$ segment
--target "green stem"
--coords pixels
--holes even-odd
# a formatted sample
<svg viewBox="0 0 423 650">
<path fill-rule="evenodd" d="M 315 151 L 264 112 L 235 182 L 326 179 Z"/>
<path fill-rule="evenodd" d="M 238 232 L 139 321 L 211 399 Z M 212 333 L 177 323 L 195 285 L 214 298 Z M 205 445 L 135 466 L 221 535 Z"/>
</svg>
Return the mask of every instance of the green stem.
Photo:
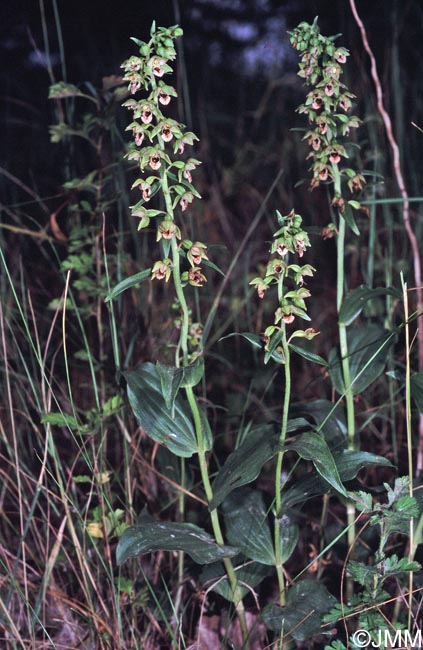
<svg viewBox="0 0 423 650">
<path fill-rule="evenodd" d="M 278 453 L 277 458 L 275 477 L 275 519 L 274 530 L 275 560 L 279 586 L 279 600 L 281 606 L 285 605 L 285 584 L 280 552 L 280 523 L 281 501 L 281 488 L 282 466 L 284 452 L 283 450 Z M 286 328 L 284 323 L 282 323 L 282 345 L 284 357 L 285 383 L 285 389 L 282 418 L 281 430 L 279 440 L 280 445 L 284 445 L 286 437 L 291 389 L 290 354 L 289 347 L 286 336 Z"/>
<path fill-rule="evenodd" d="M 350 371 L 346 324 L 338 322 L 341 360 L 346 402 L 348 446 L 349 450 L 355 450 L 355 411 Z M 339 222 L 337 242 L 337 309 L 338 315 L 342 306 L 344 294 L 344 267 L 345 245 L 346 223 L 343 217 L 339 214 Z M 349 548 L 353 547 L 355 539 L 355 506 L 350 500 L 347 504 L 348 544 Z M 336 198 L 341 196 L 341 178 L 337 165 L 332 165 L 334 177 L 334 190 Z M 347 599 L 351 598 L 353 594 L 353 581 L 349 576 L 347 582 Z"/>
<path fill-rule="evenodd" d="M 204 436 L 203 427 L 198 404 L 191 386 L 185 388 L 188 401 L 193 417 L 197 439 L 199 464 L 201 476 L 207 500 L 210 503 L 213 499 L 213 492 L 210 480 L 207 463 L 206 454 L 204 447 Z M 248 629 L 245 615 L 245 611 L 238 585 L 237 576 L 232 561 L 228 558 L 224 558 L 223 562 L 233 594 L 233 600 L 239 619 L 245 650 L 249 649 L 248 636 Z M 211 523 L 216 542 L 220 545 L 224 545 L 224 539 L 217 511 L 214 507 L 210 512 Z"/>
</svg>

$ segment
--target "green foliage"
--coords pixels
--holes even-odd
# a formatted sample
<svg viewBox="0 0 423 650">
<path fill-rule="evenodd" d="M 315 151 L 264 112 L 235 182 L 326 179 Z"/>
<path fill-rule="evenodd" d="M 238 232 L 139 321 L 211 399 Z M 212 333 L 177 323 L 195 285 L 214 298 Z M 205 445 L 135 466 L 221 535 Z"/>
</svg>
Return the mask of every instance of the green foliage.
<svg viewBox="0 0 423 650">
<path fill-rule="evenodd" d="M 165 550 L 169 551 L 180 550 L 185 552 L 196 562 L 200 564 L 206 564 L 215 562 L 220 559 L 232 557 L 238 554 L 239 550 L 235 547 L 218 545 L 212 537 L 199 527 L 188 523 L 177 523 L 159 522 L 142 519 L 140 523 L 125 530 L 119 541 L 116 558 L 119 565 L 131 558 L 158 550 Z"/>
<path fill-rule="evenodd" d="M 267 605 L 263 612 L 263 618 L 268 628 L 274 631 L 280 638 L 285 639 L 291 637 L 297 641 L 304 641 L 319 633 L 324 615 L 334 606 L 336 600 L 321 583 L 309 580 L 303 580 L 292 586 L 288 594 L 286 607 Z"/>
<path fill-rule="evenodd" d="M 185 401 L 180 397 L 173 396 L 173 408 L 167 406 L 163 396 L 162 381 L 156 366 L 148 362 L 143 364 L 133 371 L 125 373 L 128 398 L 135 415 L 143 429 L 152 439 L 164 445 L 171 451 L 181 457 L 189 457 L 198 450 L 198 444 L 193 424 L 189 414 L 189 409 Z M 205 440 L 207 448 L 211 448 L 211 441 L 207 435 Z"/>
<path fill-rule="evenodd" d="M 222 507 L 228 540 L 232 544 L 236 544 L 243 554 L 248 558 L 267 565 L 275 566 L 275 553 L 272 537 L 262 493 L 248 488 L 236 491 L 226 498 Z M 280 552 L 281 561 L 286 562 L 292 554 L 298 539 L 298 525 L 287 515 L 283 515 L 281 523 Z"/>
<path fill-rule="evenodd" d="M 390 347 L 394 342 L 394 336 L 386 332 L 379 326 L 371 323 L 362 328 L 352 329 L 347 333 L 351 389 L 355 396 L 360 394 L 381 375 L 386 365 Z M 338 393 L 344 394 L 346 390 L 342 368 L 342 364 L 339 350 L 333 348 L 329 355 L 329 373 L 333 384 Z"/>
<path fill-rule="evenodd" d="M 408 383 L 409 363 L 400 349 L 403 315 L 397 311 L 404 294 L 395 288 L 394 260 L 402 239 L 389 221 L 389 198 L 375 199 L 382 191 L 379 174 L 350 167 L 355 147 L 347 139 L 360 120 L 349 113 L 354 97 L 341 80 L 348 51 L 320 33 L 317 21 L 295 28 L 290 37 L 301 57 L 299 74 L 310 88 L 300 112 L 308 117 L 305 139 L 311 147 L 312 187 L 327 185 L 330 206 L 306 199 L 305 220 L 294 210 L 285 215 L 276 209 L 276 225 L 271 229 L 269 199 L 280 177 L 254 217 L 254 241 L 241 241 L 243 222 L 226 188 L 258 186 L 268 173 L 259 109 L 249 140 L 240 147 L 241 122 L 226 145 L 222 114 L 208 124 L 216 147 L 229 146 L 237 162 L 230 168 L 222 163 L 221 183 L 210 164 L 196 187 L 201 162 L 189 150 L 198 139 L 180 120 L 182 105 L 170 80 L 181 28 L 152 26 L 149 40 L 132 39 L 140 51 L 123 62 L 124 88 L 119 77 L 104 78 L 101 90 L 90 84 L 52 83 L 49 95 L 59 120 L 50 130 L 63 175 L 61 205 L 45 210 L 47 221 L 37 233 L 37 259 L 27 256 L 25 245 L 10 246 L 8 235 L 28 237 L 28 231 L 5 221 L 0 257 L 4 270 L 0 316 L 4 368 L 1 376 L 6 405 L 2 412 L 2 533 L 10 547 L 1 563 L 7 571 L 0 595 L 3 626 L 14 644 L 61 645 L 63 639 L 45 615 L 62 618 L 70 646 L 85 637 L 91 646 L 195 647 L 210 633 L 210 647 L 226 643 L 212 628 L 212 614 L 219 616 L 218 628 L 227 627 L 228 644 L 240 645 L 238 623 L 221 618 L 224 609 L 238 616 L 243 648 L 291 644 L 316 645 L 338 625 L 341 634 L 357 625 L 368 631 L 406 625 L 420 605 L 408 594 L 413 574 L 421 569 L 414 557 L 423 524 L 408 478 L 394 478 L 405 463 L 402 442 L 404 412 L 411 432 Z M 337 245 L 337 292 L 335 310 L 324 246 L 316 242 L 321 222 L 308 223 L 317 207 L 333 220 L 321 233 Z M 411 374 L 411 396 L 420 413 L 423 409 L 423 384 L 421 371 Z M 122 144 L 118 108 L 122 101 L 130 114 L 126 130 L 133 136 L 130 144 Z M 382 236 L 375 242 L 375 207 L 384 203 Z M 280 119 L 276 103 L 264 110 L 269 125 Z M 294 136 L 287 135 L 289 154 L 302 155 Z M 371 163 L 383 152 L 373 133 Z M 223 229 L 229 250 L 214 243 Z M 311 318 L 323 332 L 297 324 Z M 405 267 L 408 251 L 402 248 L 396 264 Z M 374 192 L 373 203 L 361 200 L 361 191 Z M 344 650 L 344 643 L 337 638 L 326 648 Z M 34 266 L 37 290 L 28 282 Z M 372 174 L 376 184 L 365 186 L 364 178 Z M 209 143 L 205 135 L 201 150 L 206 157 Z M 219 198 L 219 225 L 215 216 L 216 194 Z M 291 178 L 283 190 L 291 200 Z M 126 179 L 135 198 L 126 198 Z M 24 216 L 7 212 L 17 224 Z M 370 220 L 361 210 L 371 204 Z M 200 188 L 207 201 L 199 208 Z M 200 241 L 206 229 L 210 245 Z M 375 119 L 365 116 L 371 132 Z M 411 447 L 407 471 L 412 475 Z M 233 256 L 228 271 L 225 255 Z"/>
</svg>

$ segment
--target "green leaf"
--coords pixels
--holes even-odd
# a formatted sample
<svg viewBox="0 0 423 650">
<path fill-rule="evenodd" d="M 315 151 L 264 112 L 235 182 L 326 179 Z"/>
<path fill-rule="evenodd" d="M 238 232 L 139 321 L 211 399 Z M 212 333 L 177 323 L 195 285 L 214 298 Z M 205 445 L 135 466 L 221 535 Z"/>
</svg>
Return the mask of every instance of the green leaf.
<svg viewBox="0 0 423 650">
<path fill-rule="evenodd" d="M 240 336 L 248 341 L 254 347 L 261 349 L 263 349 L 264 345 L 262 338 L 258 335 L 254 333 L 240 333 L 234 332 L 220 338 L 219 341 L 236 336 Z"/>
<path fill-rule="evenodd" d="M 292 405 L 290 409 L 290 414 L 295 415 L 299 415 L 312 418 L 316 425 L 317 430 L 323 434 L 326 441 L 332 447 L 342 448 L 345 446 L 347 437 L 347 429 L 344 410 L 340 404 L 336 406 L 331 402 L 324 399 L 320 399 Z"/>
<path fill-rule="evenodd" d="M 360 236 L 360 232 L 355 221 L 351 207 L 347 202 L 345 205 L 344 213 L 340 213 L 341 216 L 349 226 L 354 233 L 355 234 Z"/>
<path fill-rule="evenodd" d="M 105 298 L 105 302 L 108 302 L 116 297 L 126 290 L 143 281 L 151 276 L 151 268 L 145 270 L 131 276 L 118 283 Z"/>
<path fill-rule="evenodd" d="M 255 428 L 237 449 L 230 454 L 216 476 L 213 485 L 213 499 L 210 504 L 210 508 L 214 509 L 235 489 L 251 482 L 256 479 L 265 463 L 275 456 L 279 448 L 280 431 L 275 431 L 271 424 Z M 288 433 L 309 425 L 303 418 L 288 422 Z"/>
<path fill-rule="evenodd" d="M 266 565 L 275 566 L 274 544 L 268 520 L 262 492 L 248 488 L 244 488 L 232 493 L 224 502 L 222 506 L 228 541 L 232 545 L 236 539 L 236 545 L 245 556 Z M 298 527 L 287 514 L 281 518 L 281 537 L 280 552 L 281 562 L 286 562 L 292 554 L 298 539 Z"/>
<path fill-rule="evenodd" d="M 389 350 L 394 341 L 394 336 L 376 324 L 370 323 L 364 327 L 351 330 L 347 332 L 350 374 L 352 390 L 355 395 L 362 393 L 370 384 L 382 374 L 386 363 Z M 345 388 L 340 357 L 338 349 L 334 348 L 329 355 L 329 372 L 332 383 L 337 392 L 341 394 L 345 394 Z"/>
<path fill-rule="evenodd" d="M 162 395 L 165 401 L 166 406 L 171 412 L 171 417 L 174 418 L 174 406 L 175 400 L 182 382 L 184 371 L 182 367 L 169 366 L 156 361 L 156 369 L 160 379 Z"/>
<path fill-rule="evenodd" d="M 200 356 L 191 364 L 183 368 L 182 387 L 194 387 L 200 382 L 203 377 L 204 373 L 204 357 Z"/>
<path fill-rule="evenodd" d="M 343 451 L 334 453 L 333 457 L 338 470 L 339 476 L 343 483 L 354 479 L 362 468 L 369 465 L 389 467 L 393 467 L 390 461 L 383 457 L 367 452 L 354 451 L 345 449 Z M 307 475 L 299 480 L 291 487 L 285 490 L 282 497 L 283 507 L 290 508 L 303 503 L 310 498 L 330 492 L 330 485 L 317 475 Z"/>
<path fill-rule="evenodd" d="M 133 371 L 124 374 L 127 384 L 127 394 L 133 411 L 139 423 L 149 437 L 167 447 L 178 456 L 185 457 L 191 457 L 198 449 L 194 427 L 189 415 L 187 406 L 180 396 L 176 397 L 174 417 L 172 417 L 163 397 L 160 377 L 155 366 L 148 362 L 141 365 Z"/>
<path fill-rule="evenodd" d="M 422 372 L 416 373 L 411 376 L 411 395 L 413 398 L 420 413 L 423 413 L 423 374 Z"/>
<path fill-rule="evenodd" d="M 387 459 L 381 456 L 369 452 L 344 449 L 343 451 L 334 453 L 334 457 L 340 477 L 343 482 L 353 480 L 357 475 L 360 470 L 369 465 L 388 467 L 393 467 L 392 463 Z"/>
<path fill-rule="evenodd" d="M 312 362 L 325 367 L 328 367 L 328 363 L 320 356 L 310 351 L 309 351 L 304 348 L 291 343 L 289 343 L 289 348 L 300 356 Z"/>
<path fill-rule="evenodd" d="M 244 566 L 240 565 L 235 567 L 235 572 L 238 582 L 238 591 L 241 598 L 245 597 L 271 573 L 272 569 L 268 566 L 255 562 L 247 561 Z M 206 566 L 201 572 L 200 579 L 206 589 L 211 589 L 230 602 L 233 602 L 233 592 L 228 580 L 223 563 L 214 563 Z"/>
<path fill-rule="evenodd" d="M 175 551 L 185 551 L 196 563 L 203 564 L 215 562 L 223 558 L 232 557 L 240 552 L 237 548 L 218 545 L 212 537 L 202 529 L 195 525 L 188 523 L 172 523 L 152 521 L 145 521 L 125 530 L 119 542 L 117 549 L 117 564 L 120 565 L 128 559 L 134 557 L 158 550 Z"/>
<path fill-rule="evenodd" d="M 381 288 L 371 289 L 365 286 L 361 286 L 348 293 L 339 312 L 339 322 L 347 326 L 351 324 L 359 315 L 367 302 L 378 296 L 390 295 L 401 298 L 401 294 L 398 290 L 391 288 Z"/>
<path fill-rule="evenodd" d="M 224 277 L 225 277 L 225 273 L 215 264 L 209 260 L 203 259 L 202 262 L 203 265 L 207 267 L 211 268 L 220 274 Z"/>
<path fill-rule="evenodd" d="M 267 628 L 279 634 L 283 634 L 283 639 L 291 635 L 296 641 L 303 641 L 310 638 L 319 632 L 323 616 L 331 610 L 337 602 L 335 597 L 328 591 L 324 585 L 316 581 L 308 580 L 301 580 L 289 589 L 287 599 L 287 604 L 284 608 L 273 604 L 265 607 L 262 613 L 263 620 Z"/>
<path fill-rule="evenodd" d="M 344 496 L 348 495 L 341 481 L 335 461 L 329 448 L 326 442 L 322 436 L 313 432 L 308 432 L 301 435 L 293 442 L 285 446 L 287 450 L 294 450 L 301 458 L 312 461 L 317 471 L 323 479 Z"/>
<path fill-rule="evenodd" d="M 48 424 L 56 426 L 63 426 L 73 428 L 78 428 L 78 424 L 74 416 L 68 414 L 57 412 L 53 412 L 46 414 L 41 415 L 41 424 Z"/>
<path fill-rule="evenodd" d="M 215 508 L 235 489 L 251 482 L 255 480 L 259 474 L 264 464 L 270 460 L 278 452 L 280 433 L 273 431 L 273 427 L 263 427 L 262 432 L 259 429 L 251 433 L 245 441 L 234 451 L 229 455 L 221 469 L 219 471 L 213 483 L 213 499 L 210 504 L 211 509 Z"/>
</svg>

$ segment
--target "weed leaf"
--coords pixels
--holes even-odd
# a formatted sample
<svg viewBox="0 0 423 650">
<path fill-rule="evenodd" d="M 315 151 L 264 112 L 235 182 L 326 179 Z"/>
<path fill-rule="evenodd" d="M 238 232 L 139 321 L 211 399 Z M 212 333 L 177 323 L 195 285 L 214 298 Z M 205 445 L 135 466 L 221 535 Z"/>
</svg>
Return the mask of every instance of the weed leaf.
<svg viewBox="0 0 423 650">
<path fill-rule="evenodd" d="M 335 461 L 329 448 L 326 442 L 322 436 L 313 432 L 308 432 L 300 435 L 293 443 L 286 445 L 286 449 L 295 451 L 302 458 L 306 460 L 311 460 L 317 471 L 323 479 L 344 496 L 348 495 L 341 481 Z"/>
<path fill-rule="evenodd" d="M 368 452 L 354 451 L 346 449 L 340 452 L 335 452 L 333 456 L 340 478 L 343 483 L 354 479 L 362 468 L 370 465 L 379 466 L 392 467 L 390 461 L 383 457 Z M 307 475 L 299 480 L 290 488 L 285 491 L 282 497 L 284 508 L 290 508 L 298 504 L 302 504 L 310 498 L 330 492 L 330 487 L 326 481 L 316 475 Z"/>
<path fill-rule="evenodd" d="M 394 336 L 376 324 L 369 324 L 362 328 L 352 330 L 347 333 L 350 373 L 352 390 L 355 395 L 362 393 L 367 387 L 381 375 L 385 366 L 389 350 L 394 341 Z M 338 348 L 333 348 L 329 354 L 329 374 L 334 387 L 338 393 L 345 394 L 345 389 L 340 356 Z"/>
<path fill-rule="evenodd" d="M 262 613 L 262 618 L 268 629 L 280 634 L 283 629 L 285 639 L 290 634 L 296 641 L 303 641 L 311 637 L 319 631 L 323 616 L 331 610 L 337 602 L 334 596 L 330 594 L 324 585 L 318 582 L 309 580 L 302 580 L 290 588 L 287 598 L 287 604 L 284 608 L 273 604 L 265 607 Z"/>
<path fill-rule="evenodd" d="M 371 289 L 364 286 L 360 286 L 350 292 L 346 297 L 339 313 L 339 322 L 347 326 L 351 324 L 359 315 L 368 301 L 378 296 L 390 295 L 401 299 L 401 293 L 393 288 L 379 288 Z"/>
<path fill-rule="evenodd" d="M 116 297 L 126 290 L 147 279 L 151 276 L 151 269 L 145 269 L 145 270 L 131 276 L 118 283 L 105 298 L 105 302 L 108 302 Z"/>
<path fill-rule="evenodd" d="M 224 502 L 222 506 L 227 534 L 227 538 L 230 544 L 236 544 L 245 556 L 258 562 L 271 566 L 275 565 L 275 555 L 273 541 L 262 492 L 249 488 L 245 488 L 232 493 Z M 281 538 L 280 549 L 281 562 L 286 562 L 292 554 L 298 539 L 298 527 L 288 515 L 284 515 L 281 522 L 280 531 Z"/>
<path fill-rule="evenodd" d="M 239 447 L 229 455 L 224 464 L 219 471 L 213 483 L 213 499 L 210 504 L 211 509 L 215 508 L 235 489 L 254 481 L 259 474 L 264 464 L 273 458 L 279 449 L 280 432 L 274 430 L 273 426 L 268 425 L 253 430 Z M 287 432 L 291 432 L 310 425 L 302 417 L 288 422 Z"/>
<path fill-rule="evenodd" d="M 198 526 L 188 523 L 172 523 L 152 521 L 145 521 L 125 530 L 119 542 L 117 549 L 117 564 L 120 565 L 128 559 L 134 557 L 158 550 L 175 551 L 185 551 L 197 564 L 205 564 L 217 561 L 226 557 L 232 557 L 240 552 L 237 548 L 217 544 L 211 536 Z"/>
<path fill-rule="evenodd" d="M 127 392 L 129 401 L 137 420 L 148 436 L 167 447 L 179 457 L 191 457 L 198 449 L 194 428 L 191 420 L 187 413 L 188 409 L 180 396 L 176 398 L 174 404 L 174 417 L 166 405 L 162 391 L 161 380 L 156 367 L 152 363 L 146 362 L 133 371 L 124 374 L 127 384 Z"/>
<path fill-rule="evenodd" d="M 184 370 L 182 367 L 169 366 L 156 361 L 156 369 L 160 379 L 162 395 L 165 401 L 166 406 L 171 412 L 171 417 L 174 418 L 174 404 L 183 378 Z"/>
</svg>

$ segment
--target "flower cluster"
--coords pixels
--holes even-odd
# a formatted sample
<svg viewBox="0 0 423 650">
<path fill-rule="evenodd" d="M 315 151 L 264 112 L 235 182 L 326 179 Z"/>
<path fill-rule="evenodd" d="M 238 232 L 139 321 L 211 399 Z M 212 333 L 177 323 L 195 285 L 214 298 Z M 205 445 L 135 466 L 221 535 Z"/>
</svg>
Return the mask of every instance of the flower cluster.
<svg viewBox="0 0 423 650">
<path fill-rule="evenodd" d="M 186 146 L 192 145 L 198 139 L 194 133 L 185 130 L 185 125 L 163 114 L 162 108 L 168 106 L 177 95 L 177 91 L 162 78 L 173 70 L 169 64 L 176 56 L 174 39 L 182 34 L 182 29 L 177 26 L 166 28 L 153 25 L 149 43 L 133 39 L 139 46 L 139 56 L 131 56 L 120 66 L 125 70 L 123 80 L 127 82 L 129 92 L 133 95 L 142 89 L 148 93 L 144 99 L 129 98 L 123 105 L 133 112 L 133 120 L 126 129 L 132 132 L 134 141 L 129 148 L 127 159 L 136 161 L 144 175 L 133 183 L 132 189 L 139 188 L 142 197 L 131 209 L 131 215 L 140 219 L 138 230 L 149 227 L 151 219 L 158 219 L 156 241 L 161 242 L 165 257 L 155 263 L 152 270 L 152 279 L 168 281 L 172 274 L 172 261 L 168 256 L 172 240 L 182 241 L 181 229 L 175 222 L 174 212 L 177 207 L 184 212 L 199 194 L 192 184 L 192 173 L 201 162 L 194 158 L 174 159 L 176 155 L 183 156 Z M 188 259 L 191 268 L 182 275 L 182 280 L 194 286 L 202 286 L 206 279 L 201 270 L 200 261 L 207 258 L 207 248 L 203 243 L 184 240 L 179 246 L 179 252 Z M 160 190 L 164 198 L 166 211 L 151 208 L 147 205 Z"/>
<path fill-rule="evenodd" d="M 277 351 L 282 335 L 282 327 L 293 322 L 296 316 L 309 321 L 305 300 L 311 295 L 309 290 L 305 286 L 305 277 L 312 277 L 316 269 L 308 264 L 302 266 L 295 263 L 289 264 L 287 260 L 289 254 L 295 254 L 302 258 L 305 251 L 310 245 L 308 234 L 302 229 L 302 218 L 292 210 L 287 216 L 282 216 L 277 210 L 277 216 L 279 228 L 274 234 L 270 251 L 272 255 L 267 265 L 264 277 L 255 277 L 249 284 L 256 287 L 259 297 L 263 298 L 272 285 L 278 285 L 278 300 L 279 304 L 274 315 L 274 323 L 265 329 L 264 335 L 265 347 L 266 351 L 272 354 Z M 318 334 L 314 329 L 309 328 L 305 330 L 296 330 L 289 338 L 301 337 L 310 339 Z M 289 277 L 294 288 L 289 289 L 284 285 Z"/>
<path fill-rule="evenodd" d="M 324 37 L 320 33 L 316 18 L 312 24 L 301 22 L 290 34 L 291 45 L 301 54 L 298 74 L 311 89 L 307 95 L 305 103 L 298 108 L 298 112 L 307 114 L 311 128 L 304 135 L 311 149 L 309 156 L 312 160 L 313 177 L 310 187 L 315 188 L 322 182 L 333 180 L 335 173 L 334 167 L 339 165 L 342 159 L 347 159 L 348 155 L 342 140 L 349 134 L 351 128 L 357 128 L 360 123 L 358 117 L 349 114 L 354 96 L 341 81 L 342 72 L 349 53 L 345 48 L 337 47 L 334 42 L 337 37 Z M 342 170 L 348 180 L 348 185 L 351 193 L 361 189 L 365 182 L 363 176 L 349 167 Z M 339 211 L 344 212 L 344 205 L 338 205 Z"/>
</svg>

